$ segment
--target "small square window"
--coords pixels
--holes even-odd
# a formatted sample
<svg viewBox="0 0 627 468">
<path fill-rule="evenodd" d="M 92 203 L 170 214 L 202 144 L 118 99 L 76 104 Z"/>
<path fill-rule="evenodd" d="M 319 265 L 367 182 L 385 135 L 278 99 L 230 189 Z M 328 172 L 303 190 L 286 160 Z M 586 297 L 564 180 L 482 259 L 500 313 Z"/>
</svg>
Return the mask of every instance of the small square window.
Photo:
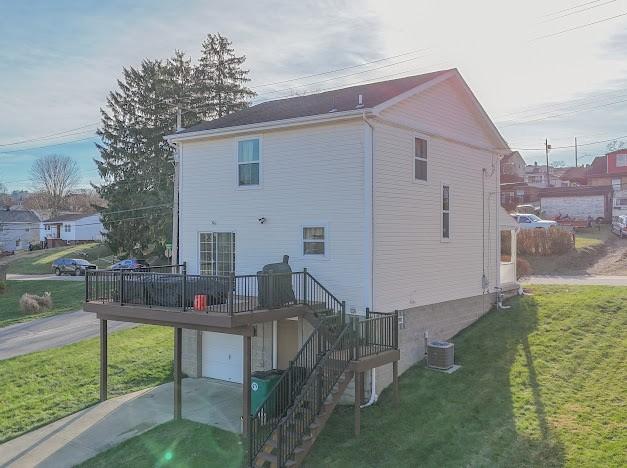
<svg viewBox="0 0 627 468">
<path fill-rule="evenodd" d="M 325 227 L 303 227 L 303 255 L 325 255 L 326 251 L 326 245 Z"/>
</svg>

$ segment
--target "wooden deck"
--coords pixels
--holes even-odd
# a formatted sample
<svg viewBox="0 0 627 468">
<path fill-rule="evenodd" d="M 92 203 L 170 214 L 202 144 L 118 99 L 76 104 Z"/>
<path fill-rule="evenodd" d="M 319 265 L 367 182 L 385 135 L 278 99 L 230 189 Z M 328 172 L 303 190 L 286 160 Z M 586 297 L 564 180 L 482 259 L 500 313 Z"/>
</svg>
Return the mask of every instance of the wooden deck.
<svg viewBox="0 0 627 468">
<path fill-rule="evenodd" d="M 183 311 L 179 308 L 151 307 L 143 305 L 122 305 L 118 303 L 85 302 L 83 307 L 83 311 L 95 313 L 98 319 L 159 325 L 207 331 L 213 331 L 248 336 L 252 336 L 254 332 L 253 325 L 259 323 L 292 317 L 301 316 L 310 311 L 310 307 L 303 305 L 290 305 L 274 309 L 260 309 L 249 312 L 242 312 L 230 314 L 223 312 L 214 312 L 211 305 L 204 311 L 187 310 Z"/>
</svg>

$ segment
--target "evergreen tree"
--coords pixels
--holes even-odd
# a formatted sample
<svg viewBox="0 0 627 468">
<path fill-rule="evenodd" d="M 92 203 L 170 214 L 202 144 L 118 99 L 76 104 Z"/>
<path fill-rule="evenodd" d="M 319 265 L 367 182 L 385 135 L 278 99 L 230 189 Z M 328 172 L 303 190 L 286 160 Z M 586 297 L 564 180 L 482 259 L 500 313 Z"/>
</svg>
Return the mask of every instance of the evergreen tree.
<svg viewBox="0 0 627 468">
<path fill-rule="evenodd" d="M 203 52 L 198 65 L 194 66 L 190 58 L 178 50 L 170 60 L 144 60 L 139 68 L 125 68 L 117 89 L 108 95 L 106 109 L 101 109 L 102 125 L 98 132 L 103 142 L 97 145 L 101 160 L 96 162 L 103 184 L 94 187 L 107 204 L 107 208 L 102 210 L 103 225 L 107 229 L 106 240 L 114 252 L 137 256 L 163 253 L 165 246 L 172 238 L 173 168 L 173 148 L 162 138 L 176 130 L 177 109 L 181 109 L 184 126 L 190 126 L 204 119 L 211 119 L 246 107 L 254 93 L 245 87 L 248 71 L 240 69 L 246 58 L 236 56 L 230 42 L 220 35 L 209 35 L 203 44 Z"/>
<path fill-rule="evenodd" d="M 247 107 L 251 98 L 256 94 L 244 85 L 249 81 L 248 75 L 249 71 L 241 68 L 247 58 L 235 55 L 232 44 L 228 39 L 219 34 L 209 34 L 202 44 L 202 51 L 198 66 L 196 68 L 196 92 L 195 100 L 196 108 L 201 111 L 202 118 L 207 119 L 218 118 L 230 113 Z"/>
</svg>

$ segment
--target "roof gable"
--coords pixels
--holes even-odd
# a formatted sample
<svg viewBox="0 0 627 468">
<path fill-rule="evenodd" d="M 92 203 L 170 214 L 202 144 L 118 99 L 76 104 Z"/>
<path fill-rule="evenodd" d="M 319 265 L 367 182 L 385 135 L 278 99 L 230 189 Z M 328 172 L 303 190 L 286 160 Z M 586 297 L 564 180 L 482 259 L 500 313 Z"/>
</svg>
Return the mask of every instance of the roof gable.
<svg viewBox="0 0 627 468">
<path fill-rule="evenodd" d="M 0 210 L 0 223 L 39 223 L 39 218 L 33 211 L 29 210 Z"/>
<path fill-rule="evenodd" d="M 211 121 L 203 122 L 178 132 L 174 135 L 210 130 L 224 129 L 232 127 L 293 119 L 297 118 L 363 109 L 375 107 L 451 71 L 451 69 L 380 82 L 355 86 L 313 94 L 264 102 L 230 114 Z M 359 95 L 362 95 L 362 105 L 359 104 Z"/>
</svg>

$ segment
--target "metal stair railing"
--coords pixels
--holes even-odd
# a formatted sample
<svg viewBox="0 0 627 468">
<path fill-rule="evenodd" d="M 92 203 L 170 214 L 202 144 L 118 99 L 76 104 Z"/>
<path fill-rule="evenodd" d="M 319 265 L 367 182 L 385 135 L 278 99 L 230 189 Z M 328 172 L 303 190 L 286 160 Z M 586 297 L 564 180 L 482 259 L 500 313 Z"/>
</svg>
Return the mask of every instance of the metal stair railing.
<svg viewBox="0 0 627 468">
<path fill-rule="evenodd" d="M 252 459 L 262 450 L 264 445 L 294 402 L 295 397 L 301 392 L 302 387 L 318 364 L 321 358 L 334 343 L 329 340 L 329 336 L 335 337 L 342 330 L 343 314 L 323 317 L 320 323 L 306 341 L 281 377 L 255 412 L 251 415 L 249 429 L 249 453 Z"/>
</svg>

